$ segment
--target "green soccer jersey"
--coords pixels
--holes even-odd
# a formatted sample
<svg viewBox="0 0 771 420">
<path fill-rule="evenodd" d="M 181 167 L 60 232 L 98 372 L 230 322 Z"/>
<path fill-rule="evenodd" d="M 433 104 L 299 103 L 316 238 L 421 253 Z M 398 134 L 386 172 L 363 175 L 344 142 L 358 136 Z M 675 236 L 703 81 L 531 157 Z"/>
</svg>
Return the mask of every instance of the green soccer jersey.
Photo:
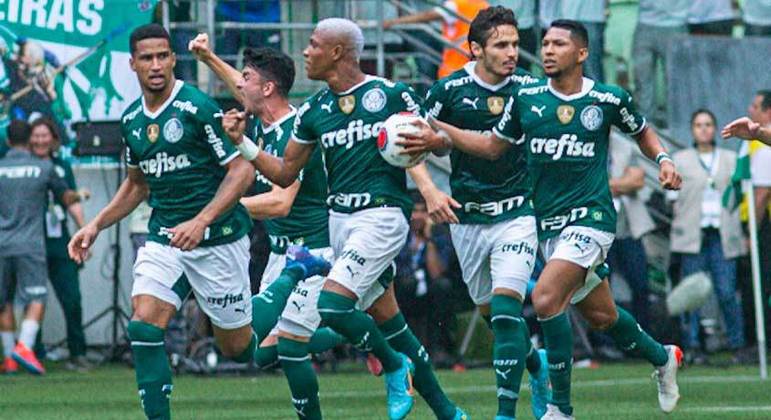
<svg viewBox="0 0 771 420">
<path fill-rule="evenodd" d="M 418 114 L 420 110 L 420 101 L 407 85 L 368 75 L 364 81 L 345 92 L 337 93 L 324 89 L 305 101 L 299 109 L 293 132 L 293 140 L 302 143 L 319 143 L 322 149 L 327 172 L 330 192 L 326 203 L 336 212 L 351 213 L 364 209 L 376 207 L 400 207 L 408 219 L 410 215 L 412 203 L 407 192 L 405 170 L 388 164 L 378 152 L 377 137 L 383 122 L 392 114 L 406 111 Z"/>
<path fill-rule="evenodd" d="M 127 166 L 141 170 L 148 184 L 150 193 L 148 203 L 153 210 L 149 223 L 148 240 L 168 245 L 171 236 L 168 229 L 193 218 L 213 199 L 226 173 L 224 166 L 239 155 L 230 142 L 222 140 L 225 136 L 222 126 L 222 112 L 214 101 L 197 89 L 180 81 L 176 81 L 171 95 L 164 104 L 153 113 L 146 110 L 144 98 L 140 98 L 128 107 L 121 120 L 121 129 L 127 149 Z M 210 246 L 232 242 L 246 235 L 251 227 L 251 221 L 244 207 L 237 204 L 217 218 L 206 230 L 200 246 Z"/>
<path fill-rule="evenodd" d="M 463 206 L 455 212 L 462 224 L 487 224 L 496 223 L 524 215 L 532 215 L 531 190 L 525 163 L 525 152 L 522 143 L 511 148 L 499 160 L 491 161 L 453 149 L 450 156 L 452 169 L 450 180 L 452 196 Z M 497 85 L 490 85 L 479 78 L 474 71 L 476 63 L 472 61 L 451 75 L 436 82 L 428 92 L 424 107 L 426 114 L 456 127 L 481 133 L 490 134 L 516 87 L 523 83 L 531 83 L 537 80 L 525 71 L 518 68 L 514 76 Z"/>
<path fill-rule="evenodd" d="M 609 133 L 612 125 L 631 135 L 638 135 L 645 127 L 646 121 L 636 110 L 628 93 L 619 87 L 606 85 L 584 78 L 581 92 L 568 96 L 562 95 L 550 87 L 548 79 L 520 87 L 516 96 L 508 102 L 500 121 L 494 129 L 496 135 L 513 143 L 524 134 L 528 168 L 533 185 L 533 199 L 539 230 L 541 240 L 557 235 L 564 227 L 571 225 L 586 226 L 611 233 L 615 233 L 616 217 L 608 182 L 608 153 Z"/>
<path fill-rule="evenodd" d="M 320 149 L 316 149 L 302 171 L 299 178 L 301 185 L 287 217 L 264 220 L 266 229 L 270 237 L 271 251 L 283 254 L 289 244 L 295 244 L 304 245 L 312 249 L 329 247 L 328 215 L 328 209 L 325 201 L 328 193 L 327 180 Z M 255 128 L 255 140 L 262 145 L 264 151 L 279 157 L 283 156 L 284 150 L 291 135 L 297 110 L 293 109 L 290 113 L 267 127 L 257 124 Z M 263 193 L 269 192 L 273 187 L 272 183 L 258 172 L 256 185 L 258 192 Z"/>
</svg>

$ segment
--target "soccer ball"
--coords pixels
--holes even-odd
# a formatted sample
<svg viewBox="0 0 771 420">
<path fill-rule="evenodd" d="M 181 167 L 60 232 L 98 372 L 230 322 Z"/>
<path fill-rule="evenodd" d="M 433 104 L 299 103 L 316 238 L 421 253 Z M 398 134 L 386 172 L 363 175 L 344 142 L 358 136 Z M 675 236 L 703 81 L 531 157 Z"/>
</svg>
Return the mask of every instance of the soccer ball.
<svg viewBox="0 0 771 420">
<path fill-rule="evenodd" d="M 385 161 L 394 166 L 402 168 L 410 168 L 420 163 L 426 159 L 428 152 L 415 156 L 399 154 L 404 150 L 404 147 L 396 143 L 400 135 L 404 133 L 414 133 L 420 131 L 419 127 L 412 124 L 416 121 L 425 121 L 424 119 L 409 112 L 401 112 L 390 116 L 383 124 L 378 136 L 377 145 L 380 153 Z"/>
</svg>

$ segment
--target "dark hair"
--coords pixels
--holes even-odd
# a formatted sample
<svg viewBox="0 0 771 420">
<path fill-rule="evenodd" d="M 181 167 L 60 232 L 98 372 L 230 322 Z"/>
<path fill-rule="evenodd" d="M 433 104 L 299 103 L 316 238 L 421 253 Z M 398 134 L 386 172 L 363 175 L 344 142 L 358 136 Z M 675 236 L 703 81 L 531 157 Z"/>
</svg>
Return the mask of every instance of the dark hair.
<svg viewBox="0 0 771 420">
<path fill-rule="evenodd" d="M 714 125 L 717 126 L 717 121 L 716 117 L 713 112 L 708 109 L 704 108 L 700 108 L 698 109 L 692 113 L 690 120 L 690 123 L 692 126 L 695 120 L 699 115 L 704 114 L 708 115 L 711 119 Z"/>
<path fill-rule="evenodd" d="M 162 38 L 167 40 L 171 47 L 171 42 L 169 34 L 164 27 L 158 24 L 152 23 L 137 27 L 134 31 L 131 32 L 129 41 L 130 45 L 130 53 L 133 55 L 136 51 L 137 43 L 142 40 L 154 38 Z"/>
<path fill-rule="evenodd" d="M 564 19 L 553 20 L 549 28 L 558 28 L 568 30 L 571 34 L 571 38 L 578 42 L 581 47 L 588 47 L 589 39 L 588 33 L 586 28 L 583 24 L 579 22 L 574 20 Z"/>
<path fill-rule="evenodd" d="M 756 94 L 757 96 L 761 96 L 762 98 L 761 103 L 761 107 L 760 105 L 762 111 L 766 111 L 767 109 L 771 108 L 771 90 L 759 90 Z"/>
<path fill-rule="evenodd" d="M 471 23 L 467 38 L 469 43 L 474 42 L 483 47 L 492 35 L 494 30 L 499 26 L 506 25 L 511 25 L 517 28 L 518 23 L 512 10 L 502 6 L 493 6 L 480 11 Z"/>
<path fill-rule="evenodd" d="M 44 126 L 48 129 L 52 136 L 53 142 L 51 152 L 52 154 L 61 144 L 61 139 L 57 125 L 53 121 L 53 120 L 47 117 L 40 117 L 33 121 L 30 125 L 30 135 L 36 128 L 40 126 Z"/>
<path fill-rule="evenodd" d="M 20 146 L 27 145 L 29 141 L 31 133 L 31 127 L 25 120 L 13 119 L 7 128 L 7 136 L 9 145 L 14 146 Z"/>
<path fill-rule="evenodd" d="M 295 78 L 295 69 L 293 60 L 287 55 L 277 49 L 269 48 L 246 48 L 243 53 L 244 66 L 249 67 L 260 73 L 262 77 L 275 83 L 277 86 L 279 94 L 283 97 L 287 97 L 293 85 Z"/>
</svg>

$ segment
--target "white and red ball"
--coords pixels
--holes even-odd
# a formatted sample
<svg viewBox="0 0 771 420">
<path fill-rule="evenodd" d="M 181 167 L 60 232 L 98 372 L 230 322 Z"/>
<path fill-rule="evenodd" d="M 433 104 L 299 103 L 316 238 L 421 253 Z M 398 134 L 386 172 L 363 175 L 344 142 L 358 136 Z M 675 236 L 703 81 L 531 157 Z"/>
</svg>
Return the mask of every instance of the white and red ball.
<svg viewBox="0 0 771 420">
<path fill-rule="evenodd" d="M 408 112 L 401 112 L 390 116 L 383 124 L 378 136 L 377 144 L 380 153 L 385 161 L 394 166 L 402 168 L 410 168 L 424 161 L 429 153 L 423 153 L 419 155 L 411 155 L 401 154 L 405 147 L 396 143 L 402 134 L 407 133 L 416 133 L 421 129 L 413 123 L 420 121 L 426 122 L 423 118 Z"/>
</svg>

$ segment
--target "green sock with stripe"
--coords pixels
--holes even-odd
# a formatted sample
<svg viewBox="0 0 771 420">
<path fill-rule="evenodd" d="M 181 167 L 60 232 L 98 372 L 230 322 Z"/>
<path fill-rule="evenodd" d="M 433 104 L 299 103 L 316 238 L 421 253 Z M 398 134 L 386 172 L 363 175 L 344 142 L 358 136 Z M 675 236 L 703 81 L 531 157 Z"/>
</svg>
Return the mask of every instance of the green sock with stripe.
<svg viewBox="0 0 771 420">
<path fill-rule="evenodd" d="M 133 320 L 128 323 L 127 332 L 131 341 L 132 355 L 134 363 L 137 383 L 142 407 L 148 419 L 153 420 L 167 420 L 171 418 L 169 401 L 172 388 L 172 380 L 171 371 L 165 349 L 164 342 L 164 330 L 156 326 L 140 321 Z"/>
<path fill-rule="evenodd" d="M 664 346 L 656 341 L 641 328 L 632 315 L 622 308 L 617 306 L 618 318 L 616 321 L 606 332 L 624 351 L 638 357 L 644 358 L 657 367 L 663 366 L 668 361 L 668 354 Z"/>
<path fill-rule="evenodd" d="M 549 376 L 552 387 L 552 398 L 550 403 L 557 406 L 565 415 L 572 415 L 573 408 L 570 403 L 572 362 L 573 358 L 573 337 L 571 325 L 566 313 L 563 312 L 545 320 L 539 320 L 544 336 L 544 342 L 547 353 Z"/>
<path fill-rule="evenodd" d="M 515 417 L 523 373 L 530 344 L 522 330 L 526 324 L 521 317 L 522 303 L 513 297 L 502 295 L 493 295 L 491 302 L 491 321 L 494 335 L 493 356 L 493 367 L 495 372 L 498 403 L 498 415 L 506 417 Z"/>
<path fill-rule="evenodd" d="M 298 418 L 305 420 L 318 420 L 322 419 L 318 393 L 319 389 L 317 378 L 312 366 L 307 343 L 279 337 L 277 348 L 279 361 L 289 384 L 293 404 Z"/>
<path fill-rule="evenodd" d="M 266 289 L 261 293 L 252 297 L 252 328 L 257 336 L 258 342 L 261 342 L 267 337 L 274 327 L 285 306 L 290 295 L 296 284 L 304 278 L 304 274 L 302 269 L 298 267 L 285 268 L 277 279 Z"/>
</svg>

